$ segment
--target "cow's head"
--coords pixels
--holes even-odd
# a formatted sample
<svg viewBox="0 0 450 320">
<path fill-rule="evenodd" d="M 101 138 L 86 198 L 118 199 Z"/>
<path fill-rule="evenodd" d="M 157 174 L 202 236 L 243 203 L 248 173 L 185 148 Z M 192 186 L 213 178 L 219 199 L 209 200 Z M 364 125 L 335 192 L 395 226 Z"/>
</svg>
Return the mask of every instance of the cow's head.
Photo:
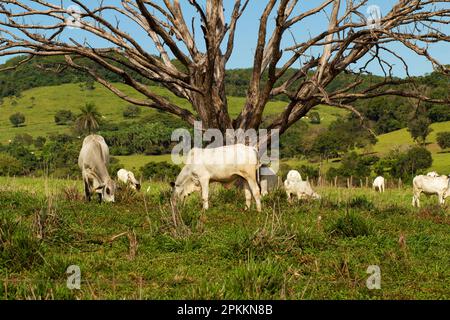
<svg viewBox="0 0 450 320">
<path fill-rule="evenodd" d="M 193 192 L 201 190 L 199 181 L 192 173 L 188 166 L 185 166 L 178 176 L 175 182 L 171 182 L 172 192 L 173 196 L 173 200 L 180 200 L 183 202 L 187 196 Z"/>
<path fill-rule="evenodd" d="M 140 182 L 136 179 L 133 173 L 129 171 L 127 175 L 127 179 L 128 183 L 131 187 L 131 188 L 136 190 L 140 190 L 141 186 Z"/>
<path fill-rule="evenodd" d="M 83 172 L 83 176 L 84 180 L 89 186 L 91 193 L 101 194 L 102 198 L 102 201 L 109 202 L 114 202 L 114 196 L 116 188 L 116 183 L 108 176 L 106 177 L 106 181 L 102 181 L 98 175 L 93 170 L 89 169 L 85 169 Z"/>
<path fill-rule="evenodd" d="M 116 185 L 115 181 L 109 178 L 108 178 L 105 184 L 103 184 L 103 187 L 101 191 L 102 195 L 102 200 L 106 202 L 114 202 L 115 200 L 115 196 Z"/>
</svg>

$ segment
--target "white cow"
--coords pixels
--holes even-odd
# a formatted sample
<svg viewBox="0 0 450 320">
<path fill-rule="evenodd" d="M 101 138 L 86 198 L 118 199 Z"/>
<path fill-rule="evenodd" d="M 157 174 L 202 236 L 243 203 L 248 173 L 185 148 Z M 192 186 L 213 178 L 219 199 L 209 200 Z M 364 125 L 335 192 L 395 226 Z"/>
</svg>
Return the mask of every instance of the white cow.
<svg viewBox="0 0 450 320">
<path fill-rule="evenodd" d="M 195 191 L 201 191 L 203 206 L 205 210 L 209 208 L 208 198 L 209 196 L 209 182 L 230 183 L 241 177 L 244 181 L 244 186 L 246 202 L 246 208 L 250 208 L 252 195 L 256 202 L 257 211 L 261 212 L 261 207 L 260 192 L 256 177 L 257 171 L 260 165 L 256 148 L 240 144 L 232 145 L 214 148 L 194 148 L 190 150 L 186 158 L 186 163 L 176 179 L 175 183 L 171 183 L 173 190 L 173 200 L 179 200 L 183 201 L 188 195 Z"/>
<path fill-rule="evenodd" d="M 85 138 L 79 155 L 78 164 L 81 170 L 84 183 L 85 194 L 86 200 L 90 201 L 92 194 L 97 193 L 99 197 L 99 201 L 114 202 L 114 195 L 116 187 L 115 182 L 110 177 L 107 168 L 109 161 L 109 149 L 103 137 L 101 136 L 92 134 Z"/>
<path fill-rule="evenodd" d="M 380 193 L 385 191 L 385 181 L 384 177 L 380 176 L 377 176 L 373 182 L 373 188 L 376 192 L 377 188 Z"/>
<path fill-rule="evenodd" d="M 427 176 L 432 177 L 439 177 L 439 174 L 437 172 L 433 171 L 431 172 L 429 172 L 428 171 Z"/>
<path fill-rule="evenodd" d="M 278 187 L 279 180 L 277 175 L 274 170 L 269 167 L 265 166 L 261 166 L 260 171 L 260 178 L 261 196 L 265 196 L 266 195 L 273 190 Z"/>
<path fill-rule="evenodd" d="M 420 207 L 420 200 L 419 200 L 421 193 L 429 195 L 436 194 L 438 195 L 439 204 L 445 204 L 445 198 L 450 195 L 450 178 L 447 176 L 443 176 L 433 177 L 422 175 L 418 175 L 413 180 L 413 198 L 412 205 L 415 206 Z"/>
<path fill-rule="evenodd" d="M 287 196 L 289 202 L 291 202 L 291 195 L 296 195 L 299 200 L 304 198 L 311 197 L 315 199 L 319 199 L 322 197 L 314 191 L 308 181 L 302 181 L 299 173 L 295 170 L 292 170 L 288 173 L 287 178 L 284 182 L 284 185 Z"/>
<path fill-rule="evenodd" d="M 133 173 L 134 172 L 129 171 L 125 169 L 119 169 L 117 173 L 118 180 L 122 182 L 127 185 L 129 185 L 132 189 L 136 190 L 140 190 L 141 186 L 140 182 L 136 179 Z"/>
</svg>

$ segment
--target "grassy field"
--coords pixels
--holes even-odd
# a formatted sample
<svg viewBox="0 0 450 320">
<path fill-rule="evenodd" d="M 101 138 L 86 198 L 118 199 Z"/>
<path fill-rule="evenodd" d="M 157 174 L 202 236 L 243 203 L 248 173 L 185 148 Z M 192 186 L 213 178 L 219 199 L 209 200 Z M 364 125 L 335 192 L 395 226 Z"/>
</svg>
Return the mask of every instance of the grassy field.
<svg viewBox="0 0 450 320">
<path fill-rule="evenodd" d="M 366 189 L 316 188 L 324 199 L 316 202 L 304 201 L 290 205 L 282 192 L 275 192 L 263 200 L 263 212 L 244 211 L 244 194 L 235 190 L 214 189 L 210 198 L 211 209 L 203 214 L 198 196 L 192 197 L 179 211 L 174 223 L 169 202 L 170 188 L 165 184 L 145 183 L 143 190 L 150 186 L 150 192 L 135 194 L 126 190 L 119 191 L 115 204 L 84 203 L 81 199 L 81 181 L 1 177 L 0 185 L 0 299 L 270 299 L 450 299 L 450 220 L 448 209 L 436 206 L 436 197 L 422 198 L 422 209 L 411 208 L 411 189 L 388 189 L 384 195 Z M 367 269 L 371 265 L 379 265 L 381 272 L 381 290 L 370 290 L 366 287 Z M 81 269 L 81 289 L 68 290 L 66 268 L 75 264 Z"/>
<path fill-rule="evenodd" d="M 34 88 L 23 92 L 20 98 L 4 98 L 3 103 L 0 107 L 0 143 L 6 143 L 17 134 L 27 133 L 33 136 L 46 136 L 50 134 L 67 132 L 70 128 L 66 126 L 59 126 L 54 123 L 54 115 L 60 109 L 70 110 L 76 114 L 80 113 L 79 108 L 92 101 L 97 106 L 105 121 L 117 122 L 124 121 L 131 121 L 123 118 L 122 112 L 128 104 L 97 83 L 95 90 L 82 90 L 78 84 L 63 84 L 65 85 Z M 345 110 L 324 106 L 319 106 L 315 109 L 321 114 L 322 125 L 327 125 L 335 120 L 338 115 L 346 114 Z M 175 96 L 166 90 L 159 87 L 152 87 L 153 91 L 168 98 L 186 109 L 192 110 L 191 105 L 186 101 Z M 232 116 L 238 115 L 245 102 L 245 98 L 239 97 L 228 97 L 229 111 Z M 10 115 L 18 111 L 25 115 L 26 121 L 24 126 L 14 129 L 9 120 Z M 269 102 L 265 111 L 265 115 L 277 114 L 281 112 L 286 105 L 286 102 Z M 139 96 L 135 91 L 122 84 L 116 84 L 121 90 L 131 96 Z M 142 116 L 156 111 L 143 108 Z"/>
</svg>

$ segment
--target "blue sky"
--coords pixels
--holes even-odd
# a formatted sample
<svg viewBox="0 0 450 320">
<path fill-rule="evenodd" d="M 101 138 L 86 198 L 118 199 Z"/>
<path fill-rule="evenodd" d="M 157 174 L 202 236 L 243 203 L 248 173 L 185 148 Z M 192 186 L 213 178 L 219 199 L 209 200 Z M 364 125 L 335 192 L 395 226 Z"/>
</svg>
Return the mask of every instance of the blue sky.
<svg viewBox="0 0 450 320">
<path fill-rule="evenodd" d="M 234 53 L 227 65 L 227 69 L 251 67 L 255 48 L 260 16 L 266 2 L 262 0 L 250 0 L 250 4 L 239 21 L 235 43 Z M 319 33 L 325 29 L 328 23 L 325 14 L 321 14 L 306 19 L 300 24 L 291 30 L 292 34 L 286 32 L 284 45 L 288 46 L 293 44 L 292 35 L 296 42 L 301 42 Z M 432 71 L 432 65 L 425 58 L 418 56 L 400 44 L 393 44 L 388 47 L 404 57 L 410 68 L 410 75 L 420 75 Z M 87 39 L 91 46 L 100 47 L 109 46 L 106 42 L 93 37 L 79 30 L 69 29 L 61 36 L 65 38 L 71 37 L 80 41 Z M 122 28 L 132 35 L 142 43 L 146 49 L 153 53 L 157 53 L 150 44 L 146 35 L 124 19 L 120 19 Z M 438 61 L 445 64 L 450 64 L 450 45 L 442 43 L 430 46 L 429 50 Z M 369 1 L 368 5 L 378 5 L 383 15 L 398 1 L 382 0 L 377 1 Z M 305 11 L 320 4 L 324 0 L 309 0 L 307 1 L 300 1 L 295 10 L 299 12 Z M 405 76 L 402 64 L 388 54 L 383 56 L 387 61 L 394 63 L 394 74 L 398 76 Z M 185 20 L 190 22 L 192 18 L 196 13 L 186 0 L 182 0 L 185 16 Z M 234 1 L 226 0 L 225 15 L 228 19 Z M 197 43 L 201 49 L 203 41 L 198 25 L 196 29 Z M 50 23 L 49 19 L 44 17 L 34 17 L 33 23 Z M 381 70 L 376 63 L 369 70 L 376 74 L 382 74 Z M 116 0 L 105 0 L 104 4 L 113 4 L 119 2 Z M 450 26 L 440 30 L 450 35 Z M 85 1 L 92 6 L 98 1 Z M 68 7 L 72 2 L 65 0 L 64 4 Z M 320 51 L 311 51 L 316 57 Z M 0 62 L 6 61 L 4 57 L 0 57 Z M 111 16 L 105 15 L 109 20 L 114 18 Z M 273 16 L 270 25 L 274 25 Z M 56 0 L 49 2 L 60 3 Z"/>
</svg>

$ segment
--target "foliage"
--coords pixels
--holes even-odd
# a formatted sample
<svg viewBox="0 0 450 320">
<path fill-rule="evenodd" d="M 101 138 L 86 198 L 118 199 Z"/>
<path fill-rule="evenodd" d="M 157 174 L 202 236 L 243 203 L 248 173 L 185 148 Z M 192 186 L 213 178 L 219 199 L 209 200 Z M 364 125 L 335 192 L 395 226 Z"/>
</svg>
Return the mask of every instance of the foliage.
<svg viewBox="0 0 450 320">
<path fill-rule="evenodd" d="M 76 118 L 76 116 L 69 110 L 60 110 L 56 112 L 54 119 L 56 124 L 59 125 L 68 125 L 72 123 Z"/>
<path fill-rule="evenodd" d="M 10 176 L 19 175 L 23 172 L 22 166 L 22 162 L 8 154 L 4 153 L 0 153 L 0 175 L 3 176 Z"/>
<path fill-rule="evenodd" d="M 137 106 L 133 105 L 130 105 L 126 107 L 126 108 L 123 112 L 123 117 L 126 118 L 134 118 L 138 117 L 141 113 L 141 108 Z"/>
<path fill-rule="evenodd" d="M 18 112 L 13 114 L 9 117 L 10 122 L 12 123 L 14 127 L 18 127 L 25 123 L 25 115 L 22 113 Z"/>
<path fill-rule="evenodd" d="M 44 146 L 42 152 L 42 160 L 49 172 L 55 172 L 58 168 L 57 175 L 63 177 L 79 175 L 78 160 L 79 151 L 81 147 L 81 141 L 76 139 L 75 138 L 65 134 L 55 135 L 50 137 L 48 142 Z"/>
<path fill-rule="evenodd" d="M 170 146 L 172 145 L 171 136 L 173 128 L 167 126 L 160 122 L 150 122 L 147 123 L 120 124 L 114 127 L 110 127 L 109 130 L 101 130 L 100 133 L 105 139 L 111 150 L 111 154 L 116 155 L 127 155 L 135 153 L 140 153 L 156 155 L 166 153 L 170 153 Z"/>
<path fill-rule="evenodd" d="M 21 144 L 25 146 L 29 146 L 33 144 L 33 137 L 30 135 L 26 133 L 22 133 L 24 134 L 18 134 L 14 137 L 13 142 L 14 143 Z"/>
<path fill-rule="evenodd" d="M 42 136 L 39 136 L 35 138 L 34 143 L 35 147 L 40 150 L 41 149 L 42 149 L 45 144 L 45 143 L 47 140 L 48 139 Z"/>
<path fill-rule="evenodd" d="M 4 148 L 6 152 L 16 159 L 20 161 L 22 165 L 22 174 L 28 174 L 34 171 L 39 168 L 39 163 L 38 159 L 34 153 L 27 147 L 19 143 L 12 142 Z"/>
<path fill-rule="evenodd" d="M 430 134 L 432 130 L 430 127 L 431 121 L 426 116 L 420 115 L 415 118 L 411 119 L 408 123 L 408 130 L 410 133 L 413 140 L 422 144 L 425 144 L 426 140 L 426 137 Z"/>
<path fill-rule="evenodd" d="M 179 173 L 180 169 L 178 166 L 162 161 L 164 162 L 148 162 L 145 166 L 141 168 L 141 173 L 144 179 L 150 179 L 158 181 L 158 180 L 165 181 L 174 181 Z"/>
<path fill-rule="evenodd" d="M 446 131 L 448 132 L 441 132 L 437 133 L 437 142 L 441 149 L 445 149 L 450 147 L 450 131 Z"/>
<path fill-rule="evenodd" d="M 77 132 L 81 133 L 90 134 L 94 132 L 98 129 L 101 122 L 101 115 L 94 103 L 86 103 L 85 107 L 80 108 L 81 114 L 77 116 L 75 123 L 75 128 Z"/>
<path fill-rule="evenodd" d="M 311 124 L 320 124 L 321 122 L 321 120 L 319 112 L 315 111 L 313 111 L 308 113 L 309 120 Z"/>
<path fill-rule="evenodd" d="M 412 179 L 419 171 L 423 171 L 431 166 L 433 160 L 430 152 L 425 148 L 419 146 L 415 146 L 410 148 L 404 152 L 397 151 L 393 151 L 385 157 L 384 162 L 385 171 L 388 171 L 392 177 L 397 178 L 401 178 L 407 181 Z"/>
</svg>

